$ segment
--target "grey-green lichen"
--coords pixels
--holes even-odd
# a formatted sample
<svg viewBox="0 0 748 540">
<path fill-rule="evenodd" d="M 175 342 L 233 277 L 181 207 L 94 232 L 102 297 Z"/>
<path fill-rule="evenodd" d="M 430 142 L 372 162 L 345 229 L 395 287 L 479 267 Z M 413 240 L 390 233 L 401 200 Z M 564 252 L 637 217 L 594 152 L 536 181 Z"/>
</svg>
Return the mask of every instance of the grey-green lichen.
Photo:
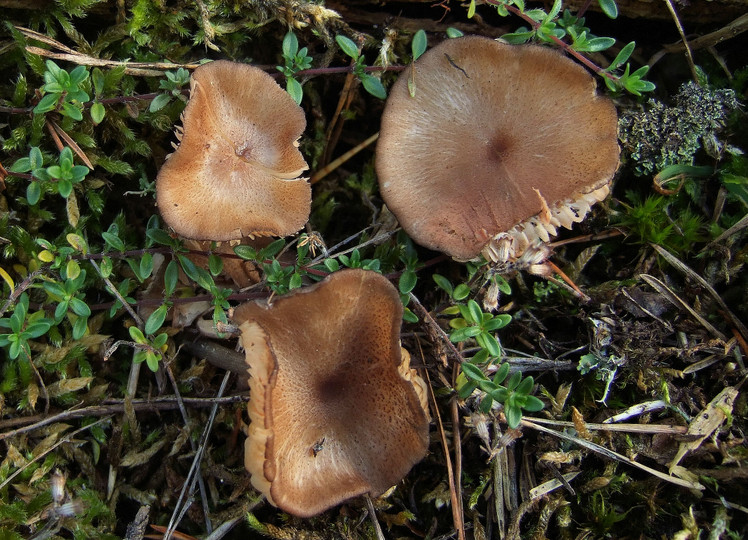
<svg viewBox="0 0 748 540">
<path fill-rule="evenodd" d="M 625 153 L 631 161 L 636 174 L 641 175 L 653 174 L 670 165 L 677 164 L 692 164 L 694 155 L 703 147 L 711 155 L 718 155 L 723 147 L 716 135 L 725 127 L 729 115 L 740 106 L 733 89 L 714 90 L 700 86 L 693 82 L 687 82 L 681 86 L 672 107 L 650 98 L 642 110 L 632 111 L 623 114 L 619 121 L 619 137 Z"/>
</svg>

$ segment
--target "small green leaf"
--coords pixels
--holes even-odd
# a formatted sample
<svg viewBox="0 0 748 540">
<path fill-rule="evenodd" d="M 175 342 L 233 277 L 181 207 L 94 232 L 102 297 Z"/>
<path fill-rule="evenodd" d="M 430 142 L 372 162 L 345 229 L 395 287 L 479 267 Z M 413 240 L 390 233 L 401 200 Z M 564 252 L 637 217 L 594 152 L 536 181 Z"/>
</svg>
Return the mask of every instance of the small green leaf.
<svg viewBox="0 0 748 540">
<path fill-rule="evenodd" d="M 330 258 L 323 260 L 324 267 L 325 266 L 330 272 L 334 272 L 339 270 L 340 266 L 337 260 Z"/>
<path fill-rule="evenodd" d="M 476 4 L 475 0 L 471 0 L 468 9 L 467 18 L 472 18 L 475 14 L 476 8 Z"/>
<path fill-rule="evenodd" d="M 463 300 L 468 297 L 470 293 L 470 289 L 466 284 L 460 283 L 455 287 L 453 296 L 454 300 L 459 301 Z"/>
<path fill-rule="evenodd" d="M 108 278 L 111 276 L 113 269 L 113 265 L 112 260 L 109 256 L 104 256 L 101 261 L 99 265 L 100 271 L 102 278 Z"/>
<path fill-rule="evenodd" d="M 261 260 L 265 260 L 270 259 L 274 257 L 284 248 L 286 243 L 283 238 L 279 238 L 267 246 L 261 249 L 259 253 Z"/>
<path fill-rule="evenodd" d="M 453 287 L 451 283 L 448 279 L 441 275 L 437 274 L 432 274 L 432 278 L 439 288 L 447 292 L 451 297 L 453 292 Z"/>
<path fill-rule="evenodd" d="M 463 32 L 456 28 L 450 27 L 448 27 L 446 31 L 447 36 L 450 38 L 456 38 L 464 36 Z"/>
<path fill-rule="evenodd" d="M 291 276 L 291 277 L 289 281 L 289 289 L 293 289 L 301 287 L 302 283 L 302 277 L 298 272 L 294 272 Z"/>
<path fill-rule="evenodd" d="M 68 261 L 66 268 L 66 274 L 69 279 L 73 279 L 77 278 L 80 274 L 80 267 L 77 261 L 73 259 Z"/>
<path fill-rule="evenodd" d="M 168 339 L 168 334 L 164 332 L 159 334 L 154 338 L 152 342 L 152 346 L 157 349 L 161 349 L 166 343 Z"/>
<path fill-rule="evenodd" d="M 103 104 L 99 102 L 95 102 L 90 109 L 90 114 L 93 122 L 96 125 L 100 124 L 104 118 L 106 113 L 105 108 Z"/>
<path fill-rule="evenodd" d="M 482 317 L 483 313 L 476 301 L 472 300 L 468 301 L 467 307 L 471 318 L 471 322 L 477 324 L 482 323 Z"/>
<path fill-rule="evenodd" d="M 527 31 L 521 32 L 515 32 L 503 34 L 500 38 L 513 45 L 523 44 L 529 41 L 533 37 L 533 32 Z"/>
<path fill-rule="evenodd" d="M 158 111 L 162 109 L 172 100 L 172 96 L 169 94 L 160 94 L 154 98 L 151 102 L 149 106 L 149 112 L 153 113 Z"/>
<path fill-rule="evenodd" d="M 145 359 L 146 363 L 150 370 L 154 373 L 158 371 L 158 364 L 160 359 L 160 355 L 158 356 L 154 354 L 154 353 L 150 351 L 146 351 L 145 355 Z"/>
<path fill-rule="evenodd" d="M 87 324 L 88 317 L 84 316 L 79 316 L 73 325 L 72 334 L 73 339 L 77 340 L 82 339 L 88 329 Z"/>
<path fill-rule="evenodd" d="M 164 276 L 165 292 L 166 297 L 170 297 L 175 291 L 178 279 L 178 266 L 176 261 L 173 260 L 168 263 Z"/>
<path fill-rule="evenodd" d="M 598 0 L 598 2 L 602 12 L 607 16 L 612 19 L 616 19 L 618 15 L 618 10 L 617 5 L 615 0 Z"/>
<path fill-rule="evenodd" d="M 503 403 L 505 402 L 509 394 L 506 388 L 502 386 L 497 386 L 497 388 L 490 393 L 492 399 L 498 402 Z"/>
<path fill-rule="evenodd" d="M 507 363 L 503 363 L 499 368 L 494 375 L 493 380 L 496 384 L 502 383 L 506 378 L 510 370 L 510 365 Z"/>
<path fill-rule="evenodd" d="M 117 251 L 123 251 L 127 248 L 124 243 L 117 235 L 107 231 L 103 231 L 101 235 L 107 245 Z"/>
<path fill-rule="evenodd" d="M 518 427 L 521 421 L 522 415 L 520 408 L 515 406 L 505 406 L 505 414 L 507 421 L 508 425 L 512 430 Z"/>
<path fill-rule="evenodd" d="M 88 246 L 86 240 L 78 234 L 70 233 L 66 235 L 66 239 L 71 246 L 77 251 L 81 252 L 85 255 L 88 251 Z"/>
<path fill-rule="evenodd" d="M 149 335 L 154 334 L 157 330 L 161 328 L 168 312 L 168 305 L 162 304 L 149 316 L 145 324 L 145 334 Z"/>
<path fill-rule="evenodd" d="M 534 396 L 528 395 L 526 397 L 524 405 L 521 407 L 525 410 L 529 412 L 538 412 L 544 408 L 544 403 L 538 398 Z"/>
<path fill-rule="evenodd" d="M 593 52 L 597 52 L 601 51 L 606 50 L 614 45 L 616 40 L 614 38 L 604 37 L 596 37 L 588 40 L 584 51 Z"/>
<path fill-rule="evenodd" d="M 143 281 L 148 278 L 151 274 L 153 270 L 153 258 L 152 254 L 147 252 L 143 254 L 140 261 L 139 268 L 139 277 L 141 281 Z"/>
<path fill-rule="evenodd" d="M 88 305 L 83 301 L 78 298 L 73 297 L 70 301 L 70 306 L 74 313 L 82 317 L 87 317 L 91 315 L 91 311 Z"/>
<path fill-rule="evenodd" d="M 522 376 L 521 372 L 515 372 L 510 378 L 507 382 L 506 386 L 509 390 L 513 391 L 516 389 L 522 378 Z"/>
<path fill-rule="evenodd" d="M 398 284 L 399 290 L 401 294 L 407 294 L 411 292 L 414 288 L 417 281 L 417 277 L 416 273 L 412 270 L 405 270 L 400 276 Z"/>
<path fill-rule="evenodd" d="M 610 65 L 605 71 L 611 71 L 617 68 L 625 63 L 629 58 L 633 52 L 635 48 L 635 42 L 633 41 L 624 46 Z"/>
<path fill-rule="evenodd" d="M 258 261 L 258 254 L 256 249 L 251 246 L 245 245 L 238 245 L 233 248 L 234 253 L 241 258 L 246 260 Z"/>
<path fill-rule="evenodd" d="M 405 322 L 412 323 L 416 323 L 420 320 L 418 318 L 409 308 L 405 307 L 403 313 L 403 319 Z"/>
<path fill-rule="evenodd" d="M 335 38 L 339 46 L 344 53 L 355 60 L 361 55 L 355 43 L 349 38 L 343 35 L 337 35 Z"/>
<path fill-rule="evenodd" d="M 383 100 L 387 98 L 386 90 L 379 79 L 369 74 L 362 74 L 361 79 L 364 89 L 373 96 Z"/>
<path fill-rule="evenodd" d="M 458 329 L 452 332 L 449 337 L 451 342 L 457 343 L 461 342 L 476 336 L 480 333 L 480 329 L 476 326 L 466 326 L 466 327 Z"/>
<path fill-rule="evenodd" d="M 481 345 L 485 348 L 492 357 L 497 357 L 501 356 L 501 349 L 499 344 L 496 338 L 492 334 L 488 333 L 484 333 L 476 337 L 482 337 L 482 341 Z"/>
<path fill-rule="evenodd" d="M 173 246 L 174 241 L 168 233 L 161 229 L 151 228 L 146 230 L 146 236 L 156 243 L 168 246 Z"/>
<path fill-rule="evenodd" d="M 214 276 L 218 276 L 222 272 L 223 268 L 223 261 L 221 257 L 214 253 L 212 253 L 208 259 L 208 265 L 210 273 Z"/>
<path fill-rule="evenodd" d="M 27 201 L 29 205 L 34 206 L 38 203 L 41 197 L 41 186 L 39 181 L 32 180 L 27 187 L 26 195 Z"/>
<path fill-rule="evenodd" d="M 412 57 L 414 61 L 418 59 L 427 49 L 427 36 L 424 30 L 420 29 L 414 34 L 412 42 Z"/>
<path fill-rule="evenodd" d="M 92 69 L 92 75 L 91 77 L 95 94 L 98 97 L 103 93 L 105 84 L 105 77 L 103 73 L 100 68 L 96 67 Z"/>
<path fill-rule="evenodd" d="M 501 314 L 494 317 L 489 321 L 484 324 L 483 327 L 486 331 L 492 332 L 505 327 L 510 323 L 512 319 L 511 315 L 505 314 Z"/>
<path fill-rule="evenodd" d="M 518 385 L 516 389 L 516 393 L 524 395 L 528 395 L 532 389 L 534 382 L 533 377 L 529 376 L 522 380 L 522 382 Z"/>
<path fill-rule="evenodd" d="M 476 382 L 488 380 L 479 367 L 469 362 L 462 362 L 461 367 L 463 372 L 468 379 Z"/>
<path fill-rule="evenodd" d="M 83 118 L 81 109 L 77 106 L 67 102 L 63 102 L 61 108 L 61 113 L 66 116 L 76 121 L 81 121 Z"/>
<path fill-rule="evenodd" d="M 32 170 L 31 161 L 29 157 L 24 157 L 17 160 L 13 163 L 8 170 L 12 172 L 16 172 L 21 173 L 28 172 Z"/>
<path fill-rule="evenodd" d="M 286 82 L 286 89 L 289 95 L 293 98 L 297 105 L 300 105 L 303 98 L 303 89 L 301 84 L 295 78 L 291 77 L 287 77 Z"/>
<path fill-rule="evenodd" d="M 42 114 L 51 111 L 55 109 L 59 101 L 60 95 L 55 93 L 56 94 L 45 94 L 32 111 L 36 114 Z"/>
<path fill-rule="evenodd" d="M 140 329 L 135 326 L 130 326 L 129 329 L 129 333 L 132 339 L 137 343 L 146 345 L 147 341 Z"/>
<path fill-rule="evenodd" d="M 289 31 L 285 36 L 282 45 L 282 50 L 284 57 L 291 58 L 297 55 L 298 49 L 298 42 L 297 38 L 293 32 Z"/>
</svg>

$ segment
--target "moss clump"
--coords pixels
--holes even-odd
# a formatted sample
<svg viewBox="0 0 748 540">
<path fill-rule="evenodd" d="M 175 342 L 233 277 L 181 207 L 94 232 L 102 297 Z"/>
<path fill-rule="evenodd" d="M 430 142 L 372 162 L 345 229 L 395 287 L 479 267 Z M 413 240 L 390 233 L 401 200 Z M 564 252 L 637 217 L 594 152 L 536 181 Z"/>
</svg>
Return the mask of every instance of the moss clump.
<svg viewBox="0 0 748 540">
<path fill-rule="evenodd" d="M 722 89 L 714 90 L 702 87 L 693 82 L 687 82 L 680 87 L 673 106 L 667 106 L 654 99 L 650 99 L 642 111 L 624 113 L 619 122 L 619 138 L 633 165 L 636 175 L 654 174 L 670 164 L 691 164 L 695 155 L 703 146 L 711 156 L 718 154 L 722 147 L 716 135 L 725 127 L 728 116 L 739 107 L 739 103 L 733 89 Z"/>
</svg>

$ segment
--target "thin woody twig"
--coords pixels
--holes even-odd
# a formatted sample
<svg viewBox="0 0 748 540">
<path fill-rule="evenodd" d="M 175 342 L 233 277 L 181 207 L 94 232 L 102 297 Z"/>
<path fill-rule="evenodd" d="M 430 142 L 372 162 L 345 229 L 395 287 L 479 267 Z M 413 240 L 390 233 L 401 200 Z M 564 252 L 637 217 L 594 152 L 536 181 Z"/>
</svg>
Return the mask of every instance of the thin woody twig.
<svg viewBox="0 0 748 540">
<path fill-rule="evenodd" d="M 183 484 L 178 500 L 164 536 L 164 540 L 169 540 L 185 512 L 189 507 L 187 499 L 194 491 L 195 483 L 200 476 L 199 471 L 201 461 L 206 447 L 207 439 L 212 428 L 218 409 L 218 405 L 214 403 L 208 420 L 202 434 L 188 474 Z M 227 372 L 224 377 L 217 394 L 218 399 L 222 396 L 228 384 L 231 374 Z"/>
<path fill-rule="evenodd" d="M 415 312 L 419 316 L 431 327 L 447 346 L 449 350 L 458 362 L 462 363 L 464 360 L 461 354 L 450 340 L 448 335 L 444 331 L 436 322 L 427 310 L 423 306 L 418 299 L 413 293 L 410 293 L 410 297 L 414 304 Z"/>
<path fill-rule="evenodd" d="M 0 430 L 17 426 L 25 426 L 8 432 L 0 433 L 0 440 L 34 431 L 50 424 L 67 421 L 87 416 L 99 416 L 115 414 L 124 412 L 125 406 L 125 400 L 105 400 L 103 404 L 76 409 L 71 409 L 49 416 L 42 414 L 24 417 L 0 420 Z M 165 396 L 160 398 L 148 399 L 132 399 L 133 410 L 140 412 L 154 412 L 166 410 L 176 410 L 178 406 L 175 396 Z M 215 404 L 224 405 L 235 403 L 245 402 L 249 400 L 249 396 L 245 394 L 228 396 L 221 398 L 182 398 L 184 403 L 191 407 L 208 407 Z"/>
<path fill-rule="evenodd" d="M 459 516 L 458 538 L 465 539 L 464 520 L 463 493 L 461 480 L 462 476 L 462 444 L 460 430 L 460 423 L 457 399 L 451 399 L 452 430 L 455 466 L 454 481 L 458 508 L 456 510 Z M 453 367 L 453 376 L 456 377 L 458 369 L 456 363 Z"/>
<path fill-rule="evenodd" d="M 459 540 L 465 540 L 464 530 L 464 526 L 461 520 L 462 516 L 459 510 L 460 505 L 457 498 L 454 473 L 447 440 L 436 400 L 434 394 L 430 378 L 427 370 L 423 370 L 426 376 L 428 393 L 434 413 L 439 431 L 439 434 L 443 449 L 445 461 L 447 477 L 450 489 L 451 505 L 453 517 L 453 522 L 458 535 Z"/>
<path fill-rule="evenodd" d="M 165 362 L 163 366 L 172 385 L 177 402 L 185 427 L 189 429 L 189 417 L 176 381 L 169 362 Z M 213 529 L 210 519 L 210 515 L 209 508 L 204 480 L 198 468 L 197 477 L 198 475 L 198 484 L 200 492 L 206 529 L 209 534 Z M 190 436 L 189 440 L 193 452 L 197 452 L 198 449 L 195 441 Z"/>
<path fill-rule="evenodd" d="M 118 290 L 108 278 L 103 275 L 99 266 L 93 259 L 88 259 L 89 263 L 94 267 L 99 275 L 105 282 L 109 290 L 120 302 L 135 322 L 138 328 L 142 330 L 144 328 L 144 324 L 142 320 L 136 312 L 132 308 L 119 292 Z"/>
<path fill-rule="evenodd" d="M 670 0 L 664 0 L 665 3 L 674 21 L 684 46 L 686 56 L 692 75 L 694 82 L 699 83 L 698 73 L 695 65 L 691 48 L 685 34 L 685 32 L 674 6 Z"/>
</svg>

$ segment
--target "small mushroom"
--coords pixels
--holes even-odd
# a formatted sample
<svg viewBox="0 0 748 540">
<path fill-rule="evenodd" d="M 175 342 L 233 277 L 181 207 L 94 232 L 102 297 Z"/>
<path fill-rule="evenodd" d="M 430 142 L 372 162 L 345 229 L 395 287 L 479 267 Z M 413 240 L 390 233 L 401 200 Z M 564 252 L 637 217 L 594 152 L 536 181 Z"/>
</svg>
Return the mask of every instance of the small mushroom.
<svg viewBox="0 0 748 540">
<path fill-rule="evenodd" d="M 156 187 L 158 205 L 165 222 L 183 237 L 199 240 L 233 240 L 248 236 L 284 236 L 297 232 L 308 220 L 311 202 L 311 188 L 305 178 L 297 178 L 308 167 L 298 148 L 298 140 L 307 124 L 303 111 L 285 91 L 266 73 L 249 65 L 224 61 L 215 61 L 198 67 L 192 75 L 190 100 L 184 111 L 180 145 L 159 170 Z"/>
<path fill-rule="evenodd" d="M 391 90 L 383 116 L 377 151 L 376 168 L 383 199 L 413 240 L 425 246 L 445 253 L 459 260 L 471 260 L 482 254 L 489 260 L 505 262 L 519 257 L 531 244 L 549 240 L 560 226 L 568 227 L 584 218 L 592 205 L 606 197 L 618 164 L 617 115 L 611 100 L 595 95 L 595 80 L 580 66 L 551 48 L 533 45 L 514 46 L 477 36 L 449 39 L 422 55 L 411 70 L 405 70 Z"/>
<path fill-rule="evenodd" d="M 409 365 L 409 355 L 398 344 L 403 309 L 396 289 L 386 278 L 372 271 L 357 269 L 336 272 L 321 282 L 276 299 L 272 303 L 250 302 L 237 307 L 233 317 L 240 329 L 250 374 L 249 431 L 245 447 L 245 463 L 253 484 L 273 504 L 291 514 L 302 517 L 314 516 L 348 499 L 367 493 L 376 497 L 401 480 L 426 453 L 429 440 L 425 383 Z"/>
</svg>

